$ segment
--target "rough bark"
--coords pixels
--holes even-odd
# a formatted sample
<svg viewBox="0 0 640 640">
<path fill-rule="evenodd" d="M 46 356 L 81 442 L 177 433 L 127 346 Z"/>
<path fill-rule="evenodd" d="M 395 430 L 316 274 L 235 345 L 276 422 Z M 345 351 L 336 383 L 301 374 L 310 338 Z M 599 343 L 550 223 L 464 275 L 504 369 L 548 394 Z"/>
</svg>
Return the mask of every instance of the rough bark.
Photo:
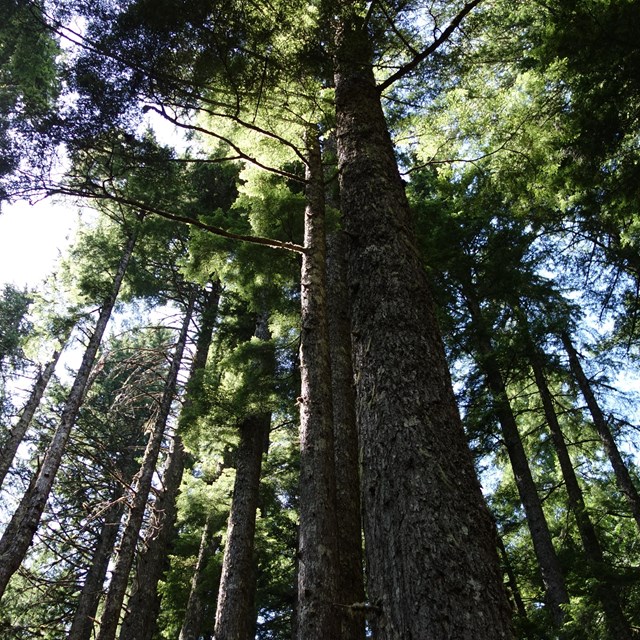
<svg viewBox="0 0 640 640">
<path fill-rule="evenodd" d="M 154 473 L 164 437 L 167 421 L 176 392 L 178 375 L 186 342 L 194 304 L 194 295 L 191 294 L 179 337 L 175 347 L 158 411 L 145 451 L 140 469 L 134 482 L 134 491 L 130 502 L 118 555 L 101 618 L 97 640 L 113 640 L 116 634 L 123 602 L 143 520 Z"/>
<path fill-rule="evenodd" d="M 500 424 L 504 444 L 508 454 L 519 496 L 524 508 L 534 550 L 545 588 L 545 599 L 555 625 L 560 627 L 565 617 L 563 606 L 569 602 L 565 579 L 552 539 L 539 495 L 529 466 L 528 459 L 521 439 L 516 420 L 510 405 L 505 384 L 484 321 L 479 304 L 470 286 L 465 285 L 464 292 L 475 331 L 476 346 L 481 359 L 480 367 L 484 374 L 493 399 L 493 408 Z"/>
<path fill-rule="evenodd" d="M 616 442 L 591 387 L 589 380 L 585 374 L 576 351 L 568 334 L 564 332 L 561 337 L 565 350 L 568 355 L 571 370 L 579 386 L 592 418 L 594 426 L 601 440 L 605 451 L 612 466 L 618 487 L 627 500 L 631 512 L 640 530 L 640 497 L 626 465 L 621 455 Z"/>
<path fill-rule="evenodd" d="M 306 171 L 307 184 L 305 218 L 305 252 L 302 257 L 301 280 L 301 344 L 300 348 L 301 394 L 299 399 L 300 413 L 300 517 L 298 551 L 299 561 L 298 578 L 297 637 L 301 640 L 316 640 L 338 637 L 337 606 L 337 528 L 335 506 L 335 478 L 331 394 L 331 376 L 326 301 L 326 271 L 325 204 L 320 147 L 315 131 L 307 135 L 308 163 Z"/>
<path fill-rule="evenodd" d="M 162 478 L 163 489 L 154 506 L 154 523 L 145 542 L 144 551 L 138 555 L 136 574 L 118 640 L 151 640 L 156 630 L 161 601 L 157 591 L 158 583 L 168 567 L 168 557 L 175 534 L 175 524 L 177 517 L 177 508 L 176 504 L 184 469 L 184 448 L 180 437 L 175 435 L 171 453 Z"/>
<path fill-rule="evenodd" d="M 214 537 L 216 522 L 215 514 L 213 511 L 208 518 L 203 529 L 197 560 L 192 579 L 190 593 L 180 634 L 179 640 L 200 640 L 202 636 L 202 628 L 208 604 L 204 599 L 203 588 L 205 569 L 210 559 L 219 547 L 221 543 L 221 537 Z"/>
<path fill-rule="evenodd" d="M 113 553 L 123 511 L 123 505 L 118 496 L 114 496 L 113 501 L 105 513 L 102 529 L 91 559 L 90 565 L 82 588 L 67 640 L 90 640 L 92 637 L 95 618 L 107 571 L 109 562 Z"/>
<path fill-rule="evenodd" d="M 255 614 L 253 608 L 255 588 L 254 553 L 254 541 L 262 459 L 265 437 L 270 425 L 270 414 L 249 416 L 239 427 L 240 441 L 237 451 L 236 474 L 227 531 L 227 535 L 218 598 L 214 637 L 218 640 L 249 640 L 254 637 Z"/>
<path fill-rule="evenodd" d="M 582 490 L 579 484 L 555 410 L 552 395 L 547 384 L 540 356 L 531 343 L 529 344 L 530 360 L 542 402 L 547 424 L 549 428 L 553 445 L 557 455 L 568 496 L 570 509 L 573 513 L 585 553 L 592 574 L 596 581 L 595 592 L 602 605 L 609 634 L 610 640 L 630 640 L 633 636 L 628 622 L 623 613 L 616 587 L 603 579 L 604 557 L 601 545 L 585 504 Z"/>
<path fill-rule="evenodd" d="M 342 208 L 351 242 L 349 267 L 352 307 L 352 323 L 358 423 L 361 441 L 364 523 L 369 595 L 375 615 L 370 619 L 379 640 L 415 640 L 425 638 L 512 638 L 509 607 L 499 566 L 495 529 L 483 499 L 457 409 L 427 280 L 417 248 L 408 203 L 374 81 L 368 37 L 363 27 L 348 19 L 351 3 L 343 2 L 340 6 L 344 16 L 338 26 L 335 80 L 337 141 Z"/>
<path fill-rule="evenodd" d="M 39 373 L 30 395 L 18 419 L 0 453 L 0 487 L 1 487 L 12 464 L 19 447 L 23 440 L 48 384 L 53 374 L 61 353 L 61 349 L 55 351 L 51 359 Z"/>
<path fill-rule="evenodd" d="M 79 368 L 62 412 L 60 423 L 46 452 L 43 461 L 0 540 L 0 598 L 4 593 L 9 579 L 19 567 L 32 541 L 43 513 L 57 473 L 61 463 L 63 454 L 85 393 L 97 352 L 117 298 L 130 259 L 134 248 L 138 232 L 137 227 L 132 233 L 123 251 L 110 294 L 103 303 L 96 325 L 87 345 Z"/>
<path fill-rule="evenodd" d="M 329 236 L 327 246 L 328 316 L 329 323 L 336 485 L 336 510 L 338 525 L 337 539 L 339 568 L 337 601 L 340 607 L 341 637 L 347 640 L 365 639 L 365 621 L 362 611 L 354 610 L 353 605 L 365 603 L 363 572 L 359 456 L 359 448 L 356 419 L 351 346 L 351 332 L 347 278 L 347 238 L 342 232 L 335 232 Z"/>
</svg>

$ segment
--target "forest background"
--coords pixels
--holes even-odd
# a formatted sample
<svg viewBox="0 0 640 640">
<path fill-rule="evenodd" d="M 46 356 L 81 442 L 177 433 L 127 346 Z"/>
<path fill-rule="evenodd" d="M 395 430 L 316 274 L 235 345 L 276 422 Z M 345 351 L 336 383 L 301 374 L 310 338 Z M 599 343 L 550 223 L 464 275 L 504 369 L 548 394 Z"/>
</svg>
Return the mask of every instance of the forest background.
<svg viewBox="0 0 640 640">
<path fill-rule="evenodd" d="M 43 283 L 3 287 L 0 303 L 0 521 L 0 634 L 3 638 L 150 639 L 231 638 L 634 638 L 640 633 L 638 446 L 636 375 L 640 279 L 638 246 L 640 3 L 631 0 L 419 2 L 202 2 L 198 0 L 104 2 L 3 0 L 0 33 L 0 195 L 4 205 L 34 201 L 85 212 L 77 234 Z"/>
</svg>

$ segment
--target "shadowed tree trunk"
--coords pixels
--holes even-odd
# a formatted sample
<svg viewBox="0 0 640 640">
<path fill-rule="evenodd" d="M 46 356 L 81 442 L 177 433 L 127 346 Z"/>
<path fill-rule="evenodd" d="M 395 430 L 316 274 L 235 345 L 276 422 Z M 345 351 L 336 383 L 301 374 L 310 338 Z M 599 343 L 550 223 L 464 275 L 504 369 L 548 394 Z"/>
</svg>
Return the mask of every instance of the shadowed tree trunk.
<svg viewBox="0 0 640 640">
<path fill-rule="evenodd" d="M 269 438 L 271 413 L 248 416 L 239 426 L 240 441 L 236 453 L 236 473 L 227 530 L 227 538 L 224 555 L 218 597 L 214 637 L 218 640 L 251 640 L 255 635 L 255 615 L 254 604 L 256 584 L 256 573 L 254 567 L 254 546 L 256 515 L 258 507 L 262 460 Z M 255 337 L 265 341 L 270 338 L 267 323 L 267 318 L 264 314 L 258 320 L 255 333 Z M 273 371 L 264 373 L 272 376 Z"/>
<path fill-rule="evenodd" d="M 71 627 L 69 631 L 68 640 L 90 640 L 92 636 L 95 618 L 100 598 L 103 592 L 103 586 L 109 563 L 114 550 L 124 506 L 118 495 L 114 497 L 112 503 L 105 513 L 103 526 L 91 560 L 89 568 L 78 602 Z"/>
<path fill-rule="evenodd" d="M 341 620 L 341 637 L 345 640 L 363 640 L 365 636 L 365 619 L 362 611 L 347 607 L 365 602 L 363 570 L 360 495 L 359 452 L 356 420 L 351 345 L 351 332 L 347 278 L 347 238 L 342 232 L 335 232 L 329 236 L 327 250 L 328 311 L 330 344 L 336 487 L 336 511 L 338 526 L 338 550 L 339 568 L 337 601 L 341 609 L 337 612 Z"/>
<path fill-rule="evenodd" d="M 501 426 L 502 438 L 508 454 L 519 496 L 525 511 L 527 524 L 545 588 L 545 600 L 556 626 L 561 626 L 565 616 L 562 606 L 569 601 L 564 575 L 557 556 L 537 488 L 533 479 L 516 420 L 510 405 L 505 384 L 485 324 L 480 307 L 471 286 L 467 284 L 462 288 L 473 323 L 477 348 L 481 359 L 479 365 L 484 374 L 493 399 L 493 408 Z"/>
<path fill-rule="evenodd" d="M 595 529 L 587 510 L 582 493 L 555 410 L 552 396 L 545 378 L 541 357 L 528 337 L 529 358 L 543 405 L 545 416 L 551 435 L 551 439 L 557 455 L 569 499 L 569 506 L 574 515 L 581 540 L 592 574 L 596 581 L 595 592 L 603 607 L 606 622 L 611 640 L 629 640 L 633 637 L 630 626 L 623 613 L 615 586 L 604 579 L 602 573 L 605 565 L 603 552 Z"/>
<path fill-rule="evenodd" d="M 162 480 L 164 487 L 154 506 L 154 521 L 144 546 L 144 551 L 138 555 L 135 577 L 130 597 L 127 604 L 127 612 L 123 620 L 119 640 L 151 640 L 156 630 L 158 616 L 160 612 L 160 598 L 157 592 L 158 583 L 168 566 L 168 556 L 175 533 L 174 527 L 177 517 L 176 501 L 179 491 L 184 468 L 184 449 L 180 437 L 176 435 L 173 441 L 172 450 Z"/>
<path fill-rule="evenodd" d="M 30 395 L 22 411 L 18 421 L 12 429 L 10 434 L 0 453 L 0 487 L 1 487 L 10 468 L 20 445 L 23 440 L 48 384 L 54 372 L 62 350 L 60 349 L 55 351 L 51 359 L 39 373 Z"/>
<path fill-rule="evenodd" d="M 179 337 L 177 341 L 157 414 L 145 451 L 140 470 L 134 480 L 134 492 L 131 498 L 117 559 L 101 618 L 98 640 L 113 640 L 116 634 L 129 577 L 136 549 L 154 473 L 164 437 L 167 421 L 176 392 L 178 376 L 193 311 L 195 290 L 191 291 Z"/>
<path fill-rule="evenodd" d="M 362 454 L 362 487 L 369 598 L 378 612 L 370 619 L 378 640 L 422 640 L 427 632 L 433 639 L 482 637 L 486 640 L 512 637 L 509 606 L 499 566 L 495 528 L 483 498 L 459 416 L 427 280 L 417 246 L 409 207 L 374 79 L 368 34 L 352 3 L 344 1 L 337 4 L 335 87 L 337 144 L 342 207 L 351 244 L 349 267 L 358 424 Z"/>
<path fill-rule="evenodd" d="M 596 399 L 588 379 L 583 370 L 577 353 L 568 334 L 564 332 L 561 336 L 564 347 L 568 355 L 571 370 L 579 386 L 592 418 L 594 426 L 603 444 L 604 449 L 612 466 L 618 486 L 628 503 L 632 514 L 640 530 L 640 497 L 625 463 L 621 455 L 611 431 Z"/>
<path fill-rule="evenodd" d="M 296 631 L 298 640 L 321 640 L 338 637 L 337 578 L 337 531 L 330 363 L 326 300 L 326 255 L 324 190 L 321 155 L 317 133 L 311 130 L 307 134 L 308 164 L 306 168 L 305 251 L 302 258 L 301 281 L 301 335 L 300 358 L 301 379 L 300 414 L 300 516 L 298 551 L 298 593 L 296 623 Z"/>
<path fill-rule="evenodd" d="M 82 360 L 63 410 L 59 425 L 45 454 L 43 461 L 0 540 L 0 598 L 4 593 L 9 579 L 19 567 L 32 541 L 43 513 L 64 453 L 65 448 L 85 394 L 95 358 L 118 295 L 130 259 L 134 248 L 139 228 L 135 227 L 123 251 L 109 295 L 103 303 L 96 325 L 85 350 Z"/>
</svg>

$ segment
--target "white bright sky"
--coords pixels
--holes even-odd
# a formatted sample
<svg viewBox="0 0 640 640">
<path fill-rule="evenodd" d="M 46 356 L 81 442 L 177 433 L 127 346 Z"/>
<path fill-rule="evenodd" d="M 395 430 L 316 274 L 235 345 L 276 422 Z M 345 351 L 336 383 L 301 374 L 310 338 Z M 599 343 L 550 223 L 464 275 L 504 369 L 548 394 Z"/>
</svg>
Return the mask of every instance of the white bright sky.
<svg viewBox="0 0 640 640">
<path fill-rule="evenodd" d="M 78 221 L 78 209 L 73 205 L 54 204 L 51 200 L 45 200 L 33 205 L 21 201 L 12 205 L 3 205 L 0 211 L 0 283 L 12 283 L 19 287 L 36 286 L 52 271 L 59 256 L 72 240 Z"/>
</svg>

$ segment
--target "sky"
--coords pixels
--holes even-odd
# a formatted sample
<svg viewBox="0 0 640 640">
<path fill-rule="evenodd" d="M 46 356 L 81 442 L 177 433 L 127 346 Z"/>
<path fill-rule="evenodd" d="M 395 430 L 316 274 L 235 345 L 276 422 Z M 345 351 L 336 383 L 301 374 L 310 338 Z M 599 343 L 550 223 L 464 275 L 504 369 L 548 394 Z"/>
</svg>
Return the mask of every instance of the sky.
<svg viewBox="0 0 640 640">
<path fill-rule="evenodd" d="M 79 219 L 78 210 L 75 206 L 56 204 L 49 200 L 45 200 L 33 205 L 21 201 L 12 205 L 3 204 L 0 213 L 0 283 L 12 283 L 20 287 L 38 285 L 52 270 L 58 258 L 72 239 Z"/>
</svg>

